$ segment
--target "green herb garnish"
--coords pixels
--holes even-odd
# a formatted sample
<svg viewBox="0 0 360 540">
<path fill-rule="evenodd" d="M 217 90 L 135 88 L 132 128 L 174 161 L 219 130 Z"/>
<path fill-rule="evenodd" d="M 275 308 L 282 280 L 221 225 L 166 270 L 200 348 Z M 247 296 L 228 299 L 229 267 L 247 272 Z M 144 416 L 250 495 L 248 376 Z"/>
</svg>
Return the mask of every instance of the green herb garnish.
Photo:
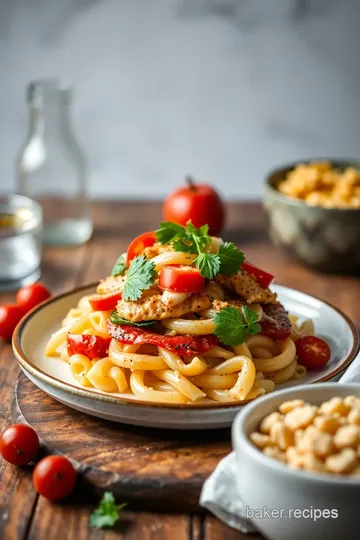
<svg viewBox="0 0 360 540">
<path fill-rule="evenodd" d="M 111 272 L 111 276 L 114 276 L 121 275 L 125 272 L 126 268 L 124 255 L 120 255 L 115 262 Z"/>
<path fill-rule="evenodd" d="M 245 258 L 242 252 L 236 248 L 234 244 L 230 242 L 223 243 L 215 254 L 208 253 L 207 248 L 211 242 L 211 238 L 208 233 L 208 225 L 197 228 L 189 221 L 185 227 L 171 222 L 162 222 L 159 229 L 155 233 L 157 241 L 162 244 L 171 243 L 175 251 L 180 251 L 188 253 L 197 254 L 194 264 L 199 270 L 202 276 L 209 279 L 213 279 L 216 274 L 231 275 L 236 274 L 240 269 L 241 265 Z"/>
<path fill-rule="evenodd" d="M 100 502 L 98 507 L 95 511 L 91 513 L 90 518 L 90 526 L 99 529 L 107 527 L 112 527 L 119 520 L 120 516 L 120 512 L 126 505 L 126 503 L 123 503 L 117 506 L 114 495 L 110 492 L 105 492 Z"/>
<path fill-rule="evenodd" d="M 215 328 L 214 333 L 221 341 L 224 345 L 234 346 L 242 344 L 247 336 L 253 335 L 259 333 L 261 330 L 261 326 L 258 322 L 258 317 L 256 312 L 247 306 L 242 306 L 241 312 L 233 307 L 224 308 L 216 314 L 214 318 Z"/>
<path fill-rule="evenodd" d="M 141 297 L 143 290 L 147 290 L 154 284 L 156 276 L 155 264 L 143 255 L 134 258 L 131 262 L 127 273 L 125 277 L 122 298 L 126 301 L 130 300 L 135 301 Z"/>
<path fill-rule="evenodd" d="M 145 327 L 150 326 L 155 324 L 159 321 L 150 321 L 136 322 L 130 321 L 121 317 L 120 316 L 116 310 L 115 310 L 111 313 L 110 317 L 110 321 L 114 324 L 121 325 L 125 325 L 139 327 Z"/>
</svg>

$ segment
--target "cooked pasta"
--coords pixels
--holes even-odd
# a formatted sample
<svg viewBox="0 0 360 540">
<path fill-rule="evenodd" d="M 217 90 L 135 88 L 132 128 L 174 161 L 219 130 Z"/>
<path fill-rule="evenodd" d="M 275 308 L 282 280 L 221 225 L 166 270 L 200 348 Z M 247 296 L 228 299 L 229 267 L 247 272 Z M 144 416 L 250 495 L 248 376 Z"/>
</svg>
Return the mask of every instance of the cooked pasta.
<svg viewBox="0 0 360 540">
<path fill-rule="evenodd" d="M 221 275 L 221 267 L 211 278 L 202 274 L 191 246 L 191 234 L 196 235 L 189 229 L 181 245 L 190 252 L 180 251 L 176 243 L 160 243 L 153 240 L 123 262 L 123 271 L 104 280 L 98 286 L 97 294 L 85 296 L 65 315 L 60 329 L 53 334 L 46 346 L 45 353 L 68 363 L 76 383 L 107 393 L 116 393 L 127 396 L 132 395 L 140 401 L 174 404 L 199 404 L 209 401 L 224 403 L 241 403 L 262 395 L 291 379 L 300 379 L 307 373 L 297 354 L 296 340 L 314 334 L 313 321 L 299 321 L 296 317 L 288 316 L 275 295 L 264 281 L 269 275 L 244 262 L 232 275 L 227 267 L 226 280 Z M 210 238 L 202 255 L 221 259 L 222 248 L 236 250 L 231 243 L 224 244 L 220 238 Z M 138 282 L 133 278 L 142 266 L 147 270 Z M 196 249 L 202 249 L 200 244 L 195 242 Z M 142 288 L 134 293 L 140 282 Z"/>
</svg>

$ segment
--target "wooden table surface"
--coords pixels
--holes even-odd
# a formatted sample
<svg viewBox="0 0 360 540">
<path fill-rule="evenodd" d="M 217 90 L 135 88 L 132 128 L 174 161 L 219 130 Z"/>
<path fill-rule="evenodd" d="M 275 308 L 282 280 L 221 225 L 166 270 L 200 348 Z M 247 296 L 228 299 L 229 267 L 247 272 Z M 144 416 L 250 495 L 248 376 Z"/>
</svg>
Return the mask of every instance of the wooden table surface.
<svg viewBox="0 0 360 540">
<path fill-rule="evenodd" d="M 225 526 L 210 515 L 199 516 L 182 514 L 179 507 L 179 514 L 155 514 L 124 511 L 120 523 L 113 531 L 100 531 L 90 528 L 88 522 L 89 514 L 94 508 L 94 504 L 86 501 L 86 494 L 76 491 L 67 504 L 53 504 L 36 494 L 32 484 L 30 469 L 19 469 L 7 464 L 0 458 L 0 539 L 63 540 L 104 539 L 169 540 L 239 540 L 249 538 Z M 76 248 L 46 248 L 43 256 L 42 279 L 56 295 L 82 284 L 93 282 L 108 274 L 116 257 L 125 250 L 131 239 L 142 232 L 155 228 L 161 219 L 160 205 L 155 203 L 115 202 L 96 202 L 94 206 L 95 233 L 91 241 L 86 245 Z M 270 245 L 267 236 L 265 216 L 258 203 L 234 204 L 228 206 L 228 226 L 224 237 L 237 243 L 244 251 L 248 259 L 276 275 L 277 282 L 317 296 L 330 302 L 344 311 L 360 326 L 360 281 L 357 277 L 316 274 L 288 259 Z M 8 344 L 0 343 L 0 430 L 9 423 L 9 412 L 12 395 L 19 369 Z M 14 293 L 0 294 L 0 303 L 14 301 Z M 259 540 L 260 536 L 251 536 L 251 540 Z"/>
</svg>

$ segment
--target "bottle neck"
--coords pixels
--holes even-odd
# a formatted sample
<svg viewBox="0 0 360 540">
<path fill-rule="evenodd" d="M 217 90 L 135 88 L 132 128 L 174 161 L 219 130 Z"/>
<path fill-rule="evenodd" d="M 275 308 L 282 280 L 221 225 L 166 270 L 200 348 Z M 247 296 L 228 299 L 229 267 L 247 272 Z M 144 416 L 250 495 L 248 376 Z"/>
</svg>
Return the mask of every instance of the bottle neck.
<svg viewBox="0 0 360 540">
<path fill-rule="evenodd" d="M 50 140 L 53 139 L 58 139 L 70 134 L 69 109 L 68 104 L 60 101 L 55 102 L 40 104 L 30 104 L 30 136 L 35 136 Z"/>
</svg>

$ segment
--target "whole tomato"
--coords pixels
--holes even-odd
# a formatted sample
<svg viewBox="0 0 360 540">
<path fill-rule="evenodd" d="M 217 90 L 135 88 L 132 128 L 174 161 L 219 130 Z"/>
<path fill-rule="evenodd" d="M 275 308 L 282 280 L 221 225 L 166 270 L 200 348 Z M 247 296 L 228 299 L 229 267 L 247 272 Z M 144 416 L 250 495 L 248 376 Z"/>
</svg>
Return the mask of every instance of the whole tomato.
<svg viewBox="0 0 360 540">
<path fill-rule="evenodd" d="M 23 466 L 34 460 L 37 454 L 39 447 L 39 440 L 35 431 L 29 426 L 25 424 L 15 424 L 6 428 L 2 433 L 0 437 L 0 453 L 5 460 L 14 465 Z"/>
<path fill-rule="evenodd" d="M 44 458 L 39 462 L 37 464 L 33 473 L 33 481 L 36 491 L 51 501 L 55 501 L 63 498 L 70 494 L 74 487 L 76 482 L 76 471 L 68 459 L 63 456 L 57 455 L 52 455 Z"/>
<path fill-rule="evenodd" d="M 14 304 L 9 304 L 5 305 L 0 305 L 0 337 L 7 341 L 11 340 L 13 332 L 16 326 L 22 317 L 24 313 L 20 307 Z"/>
<path fill-rule="evenodd" d="M 163 210 L 165 221 L 172 221 L 184 225 L 190 220 L 197 228 L 208 223 L 210 235 L 216 236 L 221 232 L 224 225 L 225 212 L 224 205 L 220 197 L 216 191 L 212 186 L 205 184 L 197 184 L 189 177 L 186 178 L 187 185 L 176 190 L 169 195 L 165 200 Z"/>
<path fill-rule="evenodd" d="M 51 296 L 51 294 L 47 287 L 43 283 L 36 282 L 31 285 L 25 286 L 20 289 L 17 293 L 16 298 L 17 305 L 26 313 L 32 309 L 37 305 L 47 299 Z"/>
</svg>

